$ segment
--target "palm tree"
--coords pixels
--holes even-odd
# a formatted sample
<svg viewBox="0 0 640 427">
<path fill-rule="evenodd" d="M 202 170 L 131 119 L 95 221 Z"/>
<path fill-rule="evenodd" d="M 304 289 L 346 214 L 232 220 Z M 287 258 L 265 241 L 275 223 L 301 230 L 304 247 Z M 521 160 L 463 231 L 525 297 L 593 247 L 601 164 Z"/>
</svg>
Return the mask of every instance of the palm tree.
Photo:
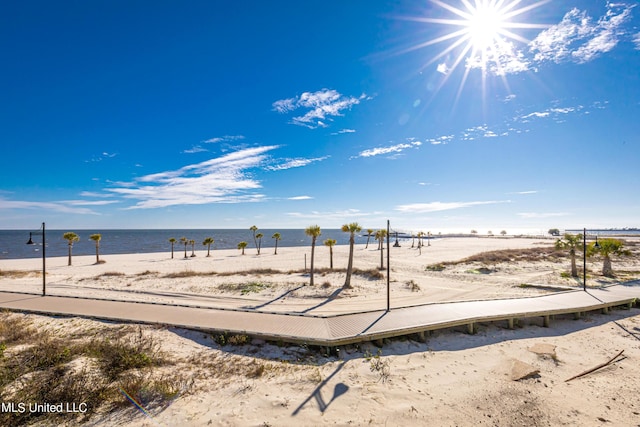
<svg viewBox="0 0 640 427">
<path fill-rule="evenodd" d="M 95 242 L 96 248 L 96 264 L 98 264 L 100 263 L 99 254 L 99 243 L 101 239 L 101 234 L 94 234 L 89 236 L 89 238 Z"/>
<path fill-rule="evenodd" d="M 361 231 L 361 226 L 356 222 L 353 223 L 342 225 L 341 231 L 350 233 L 349 245 L 350 243 L 349 257 L 347 269 L 345 282 L 343 286 L 345 288 L 351 288 L 350 282 L 353 268 L 353 257 L 355 238 L 355 233 Z"/>
<path fill-rule="evenodd" d="M 203 241 L 203 245 L 206 246 L 207 246 L 207 257 L 210 257 L 210 246 L 214 243 L 214 239 L 212 237 L 208 237 Z"/>
<path fill-rule="evenodd" d="M 305 234 L 312 238 L 311 251 L 311 257 L 310 282 L 310 286 L 314 286 L 314 258 L 315 246 L 317 237 L 321 235 L 321 228 L 317 225 L 313 225 L 305 228 Z"/>
<path fill-rule="evenodd" d="M 630 255 L 630 251 L 623 249 L 624 243 L 617 239 L 609 238 L 599 240 L 597 247 L 594 242 L 588 246 L 589 253 L 597 253 L 603 257 L 603 267 L 602 274 L 606 277 L 614 277 L 614 273 L 612 268 L 611 255 L 621 256 L 626 255 Z"/>
<path fill-rule="evenodd" d="M 181 237 L 180 240 L 180 242 L 184 244 L 185 247 L 184 252 L 184 258 L 188 258 L 187 255 L 187 246 L 189 242 L 189 240 L 185 237 Z"/>
<path fill-rule="evenodd" d="M 577 268 L 576 263 L 576 250 L 582 249 L 583 235 L 581 234 L 575 234 L 565 233 L 563 239 L 558 239 L 555 243 L 555 248 L 557 249 L 564 250 L 568 249 L 569 251 L 571 262 L 571 276 L 577 278 L 578 276 Z"/>
<path fill-rule="evenodd" d="M 415 237 L 416 237 L 414 233 L 413 232 L 411 233 L 412 239 L 412 244 L 411 248 L 414 248 L 415 244 Z"/>
<path fill-rule="evenodd" d="M 68 242 L 68 266 L 72 266 L 72 249 L 73 243 L 79 241 L 79 237 L 76 233 L 72 232 L 68 232 L 63 234 L 63 239 L 67 240 Z"/>
<path fill-rule="evenodd" d="M 259 228 L 255 225 L 252 225 L 249 229 L 253 232 L 253 236 L 254 242 L 256 249 L 258 249 L 258 244 L 257 243 L 256 236 L 256 232 L 258 229 Z M 258 254 L 259 254 L 259 250 L 258 250 Z"/>
<path fill-rule="evenodd" d="M 174 244 L 178 241 L 173 237 L 169 239 L 169 241 L 171 244 L 171 257 L 173 260 L 174 256 Z"/>
<path fill-rule="evenodd" d="M 333 269 L 333 246 L 338 242 L 334 239 L 328 239 L 323 242 L 325 246 L 328 246 L 330 251 L 330 269 Z"/>
<path fill-rule="evenodd" d="M 261 241 L 264 236 L 262 233 L 258 233 L 257 232 L 256 237 L 258 241 L 258 255 L 260 255 L 261 247 Z"/>
<path fill-rule="evenodd" d="M 381 260 L 380 269 L 384 269 L 383 257 L 384 249 L 383 251 L 384 246 L 383 244 L 384 240 L 387 235 L 387 230 L 385 229 L 381 229 L 376 232 L 376 237 L 379 241 L 380 249 L 380 262 Z"/>
<path fill-rule="evenodd" d="M 191 257 L 196 257 L 196 255 L 194 251 L 195 249 L 195 242 L 196 244 L 195 240 L 191 239 L 189 242 L 189 243 L 192 247 L 192 252 Z"/>
<path fill-rule="evenodd" d="M 281 234 L 278 232 L 277 232 L 272 235 L 273 240 L 274 238 L 275 240 L 275 246 L 274 255 L 278 254 L 277 253 L 278 241 L 281 240 Z"/>
<path fill-rule="evenodd" d="M 373 229 L 367 229 L 367 240 L 365 248 L 366 250 L 368 247 L 369 241 L 371 236 L 374 231 Z"/>
<path fill-rule="evenodd" d="M 431 246 L 430 242 L 431 232 L 427 232 L 426 237 L 427 235 L 427 246 Z"/>
<path fill-rule="evenodd" d="M 246 248 L 248 244 L 246 241 L 242 241 L 238 243 L 237 248 L 242 250 L 242 255 L 245 255 L 245 248 Z"/>
</svg>

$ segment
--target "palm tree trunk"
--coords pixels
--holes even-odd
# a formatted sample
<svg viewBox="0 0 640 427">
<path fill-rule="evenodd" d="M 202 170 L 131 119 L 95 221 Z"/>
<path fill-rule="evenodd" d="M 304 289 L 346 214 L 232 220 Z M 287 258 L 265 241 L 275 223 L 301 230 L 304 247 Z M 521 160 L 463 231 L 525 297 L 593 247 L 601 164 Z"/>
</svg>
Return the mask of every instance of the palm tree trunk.
<svg viewBox="0 0 640 427">
<path fill-rule="evenodd" d="M 174 256 L 174 245 L 172 242 L 171 249 L 171 257 L 173 260 Z"/>
<path fill-rule="evenodd" d="M 354 240 L 353 232 L 350 238 L 350 246 L 348 263 L 345 282 L 343 286 L 345 288 L 351 288 L 350 282 L 352 273 L 353 263 Z"/>
<path fill-rule="evenodd" d="M 310 268 L 311 266 L 310 273 L 310 286 L 314 286 L 314 255 L 315 249 L 316 237 L 312 237 L 311 256 L 311 261 Z"/>
<path fill-rule="evenodd" d="M 571 276 L 575 278 L 578 277 L 577 267 L 576 262 L 576 258 L 575 251 L 572 250 L 570 253 L 571 257 Z"/>
<path fill-rule="evenodd" d="M 613 277 L 614 275 L 612 268 L 612 264 L 611 259 L 609 255 L 605 255 L 604 258 L 602 274 L 606 277 Z"/>
<path fill-rule="evenodd" d="M 380 264 L 380 270 L 384 269 L 384 261 L 383 255 L 384 251 L 381 245 L 380 255 L 380 259 L 381 263 Z M 382 239 L 381 240 L 382 242 Z"/>
<path fill-rule="evenodd" d="M 70 243 L 68 246 L 68 266 L 71 266 L 72 264 L 72 246 Z"/>
<path fill-rule="evenodd" d="M 277 255 L 277 251 L 278 241 L 277 239 L 275 245 L 274 255 Z"/>
<path fill-rule="evenodd" d="M 99 245 L 100 244 L 96 243 L 96 264 L 99 264 L 100 263 L 99 256 Z"/>
<path fill-rule="evenodd" d="M 333 270 L 333 250 L 331 245 L 330 248 L 330 269 Z"/>
<path fill-rule="evenodd" d="M 208 248 L 207 257 L 210 257 L 210 245 L 208 245 Z"/>
</svg>

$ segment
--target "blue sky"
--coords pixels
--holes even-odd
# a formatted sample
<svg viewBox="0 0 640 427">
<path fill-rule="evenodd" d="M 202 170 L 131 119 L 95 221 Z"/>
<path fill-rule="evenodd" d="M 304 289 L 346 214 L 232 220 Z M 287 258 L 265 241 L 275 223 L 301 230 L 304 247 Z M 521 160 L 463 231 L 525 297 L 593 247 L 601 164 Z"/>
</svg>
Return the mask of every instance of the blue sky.
<svg viewBox="0 0 640 427">
<path fill-rule="evenodd" d="M 405 230 L 487 232 L 593 227 L 639 227 L 640 147 L 640 8 L 637 2 L 492 0 L 442 1 L 241 1 L 106 1 L 5 2 L 0 7 L 1 90 L 0 107 L 0 228 L 36 228 L 45 220 L 49 228 L 249 228 L 299 228 L 314 224 L 330 229 L 355 220 L 366 228 L 382 228 L 390 218 L 393 226 Z"/>
</svg>

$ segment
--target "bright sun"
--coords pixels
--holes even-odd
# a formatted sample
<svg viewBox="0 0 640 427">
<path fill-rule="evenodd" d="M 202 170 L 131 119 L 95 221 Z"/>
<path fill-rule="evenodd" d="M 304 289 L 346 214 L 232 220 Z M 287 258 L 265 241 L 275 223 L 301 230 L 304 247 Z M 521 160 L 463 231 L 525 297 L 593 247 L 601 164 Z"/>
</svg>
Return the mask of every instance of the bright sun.
<svg viewBox="0 0 640 427">
<path fill-rule="evenodd" d="M 492 4 L 486 2 L 475 6 L 477 8 L 468 16 L 467 27 L 470 39 L 474 49 L 481 50 L 490 48 L 497 40 L 505 24 L 504 14 Z"/>
<path fill-rule="evenodd" d="M 459 0 L 457 8 L 452 0 L 428 0 L 451 14 L 447 17 L 413 17 L 407 19 L 429 24 L 437 24 L 449 27 L 451 31 L 442 33 L 434 38 L 417 44 L 404 51 L 406 52 L 446 42 L 446 47 L 427 62 L 425 67 L 440 61 L 436 69 L 445 75 L 444 83 L 461 64 L 464 68 L 464 72 L 458 93 L 459 97 L 471 69 L 481 69 L 483 74 L 483 91 L 486 75 L 490 70 L 492 74 L 503 76 L 520 68 L 527 68 L 520 62 L 520 56 L 516 43 L 528 44 L 528 40 L 512 30 L 521 29 L 544 28 L 548 25 L 526 22 L 521 19 L 534 9 L 551 0 L 540 0 L 524 5 L 528 0 Z M 437 9 L 431 9 L 430 13 L 437 13 Z"/>
</svg>

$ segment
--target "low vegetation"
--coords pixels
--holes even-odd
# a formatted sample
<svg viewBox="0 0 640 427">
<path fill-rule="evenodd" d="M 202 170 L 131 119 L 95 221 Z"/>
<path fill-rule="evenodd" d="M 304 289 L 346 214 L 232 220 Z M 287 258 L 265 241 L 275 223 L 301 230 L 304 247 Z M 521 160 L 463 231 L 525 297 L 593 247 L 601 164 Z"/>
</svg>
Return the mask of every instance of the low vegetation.
<svg viewBox="0 0 640 427">
<path fill-rule="evenodd" d="M 24 425 L 40 422 L 50 425 L 60 424 L 73 420 L 79 422 L 87 419 L 99 410 L 119 408 L 132 402 L 145 407 L 162 406 L 167 404 L 180 393 L 188 392 L 191 384 L 188 379 L 179 373 L 165 374 L 155 374 L 149 369 L 176 363 L 160 351 L 158 342 L 138 328 L 127 326 L 110 329 L 100 334 L 87 330 L 62 339 L 46 329 L 38 330 L 22 315 L 3 312 L 0 317 L 0 400 L 4 402 L 20 402 L 26 405 L 34 404 L 66 402 L 87 405 L 82 408 L 86 412 L 58 412 L 30 410 L 0 413 L 0 425 Z"/>
</svg>

